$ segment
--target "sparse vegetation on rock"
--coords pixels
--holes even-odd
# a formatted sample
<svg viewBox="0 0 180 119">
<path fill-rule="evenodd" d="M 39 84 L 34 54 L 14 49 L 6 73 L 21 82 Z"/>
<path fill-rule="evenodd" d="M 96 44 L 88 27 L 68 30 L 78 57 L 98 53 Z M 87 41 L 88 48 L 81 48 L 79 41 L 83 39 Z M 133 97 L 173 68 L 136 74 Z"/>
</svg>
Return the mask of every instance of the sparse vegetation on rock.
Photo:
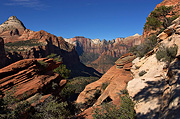
<svg viewBox="0 0 180 119">
<path fill-rule="evenodd" d="M 40 60 L 37 62 L 44 68 L 46 68 L 48 65 L 48 63 L 44 62 L 46 61 Z"/>
<path fill-rule="evenodd" d="M 106 88 L 109 84 L 108 82 L 107 82 L 103 83 L 102 82 L 102 87 L 101 87 L 104 91 Z"/>
<path fill-rule="evenodd" d="M 170 62 L 174 60 L 176 56 L 178 48 L 178 46 L 176 45 L 172 47 L 170 47 L 160 46 L 159 49 L 156 54 L 156 58 L 160 61 L 166 61 Z"/>
<path fill-rule="evenodd" d="M 57 101 L 59 100 L 54 97 L 52 96 L 50 97 L 40 105 L 37 105 L 35 108 L 35 114 L 33 114 L 31 118 L 34 119 L 38 119 L 36 118 L 41 119 L 64 119 L 70 116 L 71 116 L 71 112 L 68 107 L 68 103 L 67 102 L 63 102 Z"/>
<path fill-rule="evenodd" d="M 60 74 L 60 76 L 67 79 L 68 78 L 69 78 L 71 71 L 72 70 L 69 70 L 65 67 L 67 66 L 63 64 L 61 65 L 57 68 L 53 70 L 54 72 Z"/>
<path fill-rule="evenodd" d="M 24 100 L 25 101 L 20 101 L 19 99 L 15 98 L 14 94 L 16 90 L 15 86 L 11 91 L 7 91 L 4 97 L 2 92 L 1 91 L 0 104 L 0 118 L 3 119 L 17 119 L 25 117 L 25 113 L 29 111 L 30 111 L 30 103 Z"/>
<path fill-rule="evenodd" d="M 141 70 L 143 71 L 139 72 L 139 76 L 142 76 L 147 73 L 145 70 Z"/>
<path fill-rule="evenodd" d="M 147 17 L 147 22 L 145 24 L 144 29 L 148 29 L 149 31 L 149 29 L 156 30 L 158 28 L 163 27 L 165 29 L 169 26 L 171 22 L 177 18 L 178 16 L 177 17 L 173 11 L 173 6 L 168 6 L 170 7 L 164 6 L 162 6 L 155 9 L 155 10 L 151 12 L 149 17 Z M 167 15 L 171 15 L 173 17 L 167 17 Z"/>
<path fill-rule="evenodd" d="M 131 48 L 130 47 L 130 52 L 134 53 L 135 55 L 139 57 L 143 57 L 144 55 L 150 51 L 156 46 L 157 42 L 157 36 L 156 35 L 152 35 L 147 39 L 145 39 L 144 43 L 141 44 L 137 46 L 135 46 Z"/>
<path fill-rule="evenodd" d="M 115 105 L 112 103 L 103 104 L 102 106 L 98 108 L 99 107 L 95 108 L 96 109 L 92 112 L 93 114 L 93 118 L 96 119 L 133 119 L 135 118 L 134 103 L 127 94 L 124 96 L 120 97 L 121 101 L 119 102 L 122 104 L 118 105 Z"/>
<path fill-rule="evenodd" d="M 13 42 L 5 43 L 5 50 L 8 51 L 24 51 L 31 50 L 28 48 L 31 48 L 35 46 L 43 46 L 44 44 L 37 41 L 39 40 L 34 39 L 29 39 L 31 40 L 19 41 L 15 42 L 11 43 Z"/>
</svg>

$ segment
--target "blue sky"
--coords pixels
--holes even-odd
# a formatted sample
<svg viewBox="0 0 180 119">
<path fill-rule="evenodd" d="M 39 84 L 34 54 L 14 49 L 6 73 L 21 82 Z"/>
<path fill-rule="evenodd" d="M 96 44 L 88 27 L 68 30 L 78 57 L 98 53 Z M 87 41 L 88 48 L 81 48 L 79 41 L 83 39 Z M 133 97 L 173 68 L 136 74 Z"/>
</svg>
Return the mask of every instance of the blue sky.
<svg viewBox="0 0 180 119">
<path fill-rule="evenodd" d="M 93 39 L 97 38 L 109 40 L 114 39 L 118 37 L 126 37 L 138 33 L 141 35 L 143 31 L 143 27 L 145 23 L 146 19 L 150 12 L 154 9 L 156 5 L 163 1 L 161 0 L 1 0 L 0 9 L 0 24 L 7 20 L 10 16 L 14 15 L 22 21 L 26 27 L 26 28 L 30 29 L 34 31 L 44 30 L 57 36 L 61 36 L 65 38 L 71 38 L 75 36 L 84 36 Z"/>
</svg>

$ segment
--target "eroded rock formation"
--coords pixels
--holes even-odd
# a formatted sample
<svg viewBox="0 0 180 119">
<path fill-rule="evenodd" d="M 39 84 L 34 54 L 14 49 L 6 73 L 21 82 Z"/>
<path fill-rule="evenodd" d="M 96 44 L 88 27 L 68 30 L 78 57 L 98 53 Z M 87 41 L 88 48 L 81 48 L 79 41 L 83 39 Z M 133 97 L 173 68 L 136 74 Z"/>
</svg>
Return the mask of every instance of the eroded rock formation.
<svg viewBox="0 0 180 119">
<path fill-rule="evenodd" d="M 180 96 L 179 91 L 180 87 L 179 82 L 179 69 L 180 71 L 179 65 L 180 45 L 179 41 L 180 37 L 179 33 L 180 17 L 173 21 L 171 26 L 164 30 L 158 37 L 159 38 L 158 42 L 159 42 L 155 48 L 151 51 L 144 57 L 140 59 L 135 59 L 133 62 L 133 66 L 131 70 L 133 74 L 134 79 L 129 82 L 127 87 L 129 94 L 133 99 L 136 103 L 135 108 L 135 110 L 137 114 L 137 118 L 145 119 L 149 118 L 158 119 L 166 119 L 173 118 L 175 119 L 180 118 L 178 113 L 179 113 L 180 106 L 179 104 L 180 100 L 179 98 Z M 168 61 L 164 62 L 162 60 L 158 61 L 156 57 L 156 53 L 158 52 L 160 47 L 157 46 L 163 46 L 162 45 L 165 47 L 171 47 L 171 49 L 174 47 L 178 47 L 177 52 L 176 59 L 172 62 Z M 142 72 L 146 72 L 144 73 L 141 75 Z"/>
<path fill-rule="evenodd" d="M 119 97 L 120 93 L 121 90 L 125 89 L 127 82 L 131 80 L 132 79 L 130 70 L 129 70 L 132 65 L 131 66 L 131 61 L 136 57 L 131 54 L 128 54 L 123 56 L 116 62 L 121 62 L 121 66 L 123 67 L 118 67 L 118 65 L 115 65 L 108 70 L 99 80 L 88 85 L 85 88 L 80 94 L 75 102 L 84 104 L 86 103 L 93 98 L 94 98 L 98 90 L 100 94 L 100 95 L 97 99 L 97 101 L 93 104 L 95 105 L 99 105 L 108 98 L 109 98 L 114 101 L 115 100 Z"/>
<path fill-rule="evenodd" d="M 59 84 L 62 78 L 59 74 L 53 72 L 53 69 L 57 68 L 58 66 L 62 64 L 62 62 L 56 62 L 52 59 L 42 58 L 40 59 L 27 59 L 21 60 L 5 67 L 1 69 L 0 70 L 0 89 L 5 95 L 6 93 L 6 91 L 13 91 L 15 92 L 13 95 L 20 99 L 26 99 L 36 94 L 37 93 L 41 93 L 44 95 L 55 93 L 52 88 L 52 82 Z M 59 85 L 60 88 L 60 86 L 62 87 L 64 85 Z"/>
</svg>

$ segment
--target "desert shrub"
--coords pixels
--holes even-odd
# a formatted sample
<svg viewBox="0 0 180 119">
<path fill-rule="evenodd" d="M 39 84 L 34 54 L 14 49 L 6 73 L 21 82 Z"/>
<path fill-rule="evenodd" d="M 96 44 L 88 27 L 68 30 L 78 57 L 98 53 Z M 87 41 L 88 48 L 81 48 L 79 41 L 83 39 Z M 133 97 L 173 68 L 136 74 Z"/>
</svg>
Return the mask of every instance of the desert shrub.
<svg viewBox="0 0 180 119">
<path fill-rule="evenodd" d="M 139 72 L 139 76 L 142 76 L 147 73 L 145 70 L 141 70 L 143 71 Z"/>
<path fill-rule="evenodd" d="M 16 105 L 15 110 L 14 108 L 12 112 L 11 110 L 11 119 L 13 117 L 15 119 L 23 118 L 25 115 L 25 113 L 30 111 L 30 106 L 31 106 L 29 102 L 27 101 L 20 101 L 22 102 L 18 102 Z"/>
<path fill-rule="evenodd" d="M 101 87 L 104 91 L 106 88 L 109 84 L 108 82 L 107 82 L 103 83 L 102 82 L 102 87 Z"/>
<path fill-rule="evenodd" d="M 172 36 L 171 38 L 168 38 L 168 41 L 171 41 L 172 40 Z"/>
<path fill-rule="evenodd" d="M 151 35 L 149 38 L 145 39 L 144 43 L 141 44 L 137 46 L 135 46 L 129 49 L 129 52 L 131 52 L 137 56 L 139 57 L 143 57 L 144 55 L 150 51 L 155 47 L 157 43 L 157 39 L 156 35 Z"/>
<path fill-rule="evenodd" d="M 54 82 L 52 82 L 52 89 L 55 90 L 58 86 L 58 84 Z"/>
<path fill-rule="evenodd" d="M 8 51 L 25 51 L 29 48 L 31 48 L 35 46 L 43 46 L 46 44 L 39 42 L 37 42 L 39 41 L 35 39 L 31 39 L 29 40 L 23 41 L 19 41 L 11 43 L 12 42 L 6 43 L 5 44 L 5 50 Z"/>
<path fill-rule="evenodd" d="M 41 104 L 36 106 L 35 109 L 35 114 L 32 115 L 32 118 L 35 119 L 33 118 L 38 119 L 36 118 L 43 119 L 64 119 L 70 116 L 71 114 L 70 110 L 68 108 L 68 103 L 66 102 L 59 102 L 58 99 L 57 99 L 52 96 L 47 99 Z"/>
<path fill-rule="evenodd" d="M 75 93 L 79 94 L 80 93 L 84 90 L 87 85 L 93 82 L 98 80 L 100 78 L 96 77 L 76 77 L 72 79 L 69 79 L 69 83 L 70 83 L 72 88 L 75 89 Z"/>
<path fill-rule="evenodd" d="M 46 68 L 48 65 L 49 64 L 43 61 L 44 60 L 39 60 L 38 62 L 40 65 L 41 66 L 44 68 Z"/>
<path fill-rule="evenodd" d="M 103 104 L 100 108 L 94 108 L 96 109 L 92 112 L 93 114 L 93 118 L 96 119 L 133 119 L 135 118 L 134 103 L 130 98 L 128 95 L 127 95 L 120 97 L 121 100 L 120 105 L 117 106 L 112 103 Z"/>
<path fill-rule="evenodd" d="M 58 56 L 53 59 L 53 60 L 57 62 L 62 62 L 62 57 Z"/>
<path fill-rule="evenodd" d="M 38 40 L 34 39 L 31 39 L 29 40 L 23 41 L 19 41 L 11 43 L 12 42 L 6 43 L 5 42 L 5 46 L 11 47 L 16 46 L 41 46 L 42 44 L 36 41 Z"/>
<path fill-rule="evenodd" d="M 61 65 L 57 68 L 53 70 L 54 72 L 60 74 L 61 77 L 65 78 L 69 78 L 71 71 L 72 70 L 69 70 L 65 67 L 67 66 L 63 64 Z"/>
<path fill-rule="evenodd" d="M 158 28 L 162 25 L 161 21 L 160 21 L 155 17 L 147 17 L 147 21 L 144 27 L 144 29 L 148 29 L 148 27 L 152 29 L 152 30 L 156 30 Z"/>
<path fill-rule="evenodd" d="M 29 111 L 30 103 L 26 101 L 21 101 L 15 98 L 14 95 L 15 91 L 15 87 L 10 91 L 6 92 L 6 95 L 0 99 L 1 103 L 0 108 L 1 108 L 0 113 L 0 118 L 3 119 L 16 119 L 23 118 L 24 114 Z"/>
<path fill-rule="evenodd" d="M 173 7 L 172 6 L 166 7 L 167 6 L 162 6 L 155 9 L 155 10 L 150 13 L 149 17 L 147 17 L 147 21 L 144 26 L 144 30 L 145 29 L 151 30 L 149 29 L 156 30 L 158 28 L 163 27 L 165 29 L 169 26 L 173 19 L 174 21 L 175 17 L 176 19 L 177 17 L 173 11 Z M 170 18 L 169 18 L 166 16 L 169 15 L 174 16 Z"/>
<path fill-rule="evenodd" d="M 128 90 L 126 89 L 124 89 L 120 91 L 122 95 L 123 94 L 128 94 Z"/>
<path fill-rule="evenodd" d="M 49 58 L 53 58 L 54 61 L 58 62 L 62 62 L 62 57 L 59 57 L 61 56 L 53 53 L 51 53 L 51 54 L 46 57 Z"/>
<path fill-rule="evenodd" d="M 51 53 L 51 54 L 46 57 L 48 58 L 53 58 L 57 56 L 57 54 Z"/>
<path fill-rule="evenodd" d="M 72 84 L 68 83 L 67 83 L 65 87 L 63 88 L 59 94 L 60 95 L 62 99 L 69 100 L 70 100 L 71 96 L 75 93 L 75 89 L 74 89 Z"/>
<path fill-rule="evenodd" d="M 101 94 L 101 90 L 97 89 L 96 89 L 93 96 L 90 97 L 86 103 L 86 108 L 87 108 L 93 105 L 97 100 Z"/>
<path fill-rule="evenodd" d="M 176 45 L 172 47 L 170 47 L 160 46 L 159 49 L 156 54 L 156 58 L 160 61 L 166 61 L 170 62 L 174 60 L 176 56 L 178 48 L 178 46 Z"/>
</svg>

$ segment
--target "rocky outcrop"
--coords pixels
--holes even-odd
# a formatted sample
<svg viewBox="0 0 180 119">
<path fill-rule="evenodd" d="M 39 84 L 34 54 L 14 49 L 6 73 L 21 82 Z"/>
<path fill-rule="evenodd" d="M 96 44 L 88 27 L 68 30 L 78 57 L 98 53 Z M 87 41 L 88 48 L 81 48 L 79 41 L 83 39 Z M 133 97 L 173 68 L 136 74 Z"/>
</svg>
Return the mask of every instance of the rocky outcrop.
<svg viewBox="0 0 180 119">
<path fill-rule="evenodd" d="M 9 16 L 9 19 L 0 25 L 0 37 L 4 38 L 5 43 L 8 42 L 13 42 L 17 41 L 19 36 L 23 34 L 23 33 L 26 28 L 22 22 L 15 16 L 11 16 L 10 18 Z"/>
<path fill-rule="evenodd" d="M 60 75 L 53 72 L 53 69 L 57 68 L 58 66 L 62 64 L 62 62 L 57 62 L 53 61 L 53 59 L 42 58 L 40 59 L 27 59 L 21 60 L 1 69 L 0 70 L 0 89 L 5 95 L 6 93 L 6 91 L 13 91 L 13 95 L 20 99 L 26 99 L 36 94 L 37 93 L 43 93 L 44 95 L 49 94 L 55 93 L 55 91 L 52 91 L 52 82 L 59 84 L 62 78 Z"/>
<path fill-rule="evenodd" d="M 133 61 L 133 65 L 131 70 L 133 74 L 134 79 L 129 82 L 127 88 L 129 94 L 133 99 L 136 103 L 135 106 L 135 110 L 137 114 L 137 118 L 145 119 L 150 118 L 157 119 L 180 118 L 178 114 L 180 108 L 179 101 L 180 103 L 179 96 L 180 98 L 179 91 L 179 66 L 180 45 L 179 40 L 180 36 L 178 33 L 178 27 L 180 24 L 180 18 L 179 18 L 174 21 L 173 21 L 171 26 L 164 30 L 164 32 L 159 35 L 158 38 L 159 38 L 157 46 L 144 57 L 140 59 L 138 59 L 138 58 Z M 163 62 L 158 61 L 156 57 L 156 53 L 159 49 L 159 45 L 163 45 L 166 47 L 171 47 L 178 46 L 177 54 L 176 56 L 177 58 L 172 62 Z"/>
<path fill-rule="evenodd" d="M 90 84 L 86 86 L 84 90 L 81 92 L 76 101 L 76 103 L 88 104 L 88 100 L 89 101 L 93 100 L 93 98 L 97 98 L 96 102 L 94 103 L 94 107 L 95 105 L 99 105 L 103 102 L 108 100 L 109 101 L 115 101 L 119 96 L 121 92 L 121 90 L 125 89 L 127 82 L 131 80 L 132 79 L 130 70 L 126 70 L 126 69 L 129 65 L 129 69 L 131 66 L 131 62 L 134 58 L 132 60 L 131 56 L 133 56 L 129 54 L 124 56 L 123 56 L 119 59 L 128 61 L 124 65 L 124 67 L 120 68 L 115 65 L 108 70 L 99 80 Z M 97 96 L 97 92 L 99 96 L 98 98 Z"/>
</svg>

